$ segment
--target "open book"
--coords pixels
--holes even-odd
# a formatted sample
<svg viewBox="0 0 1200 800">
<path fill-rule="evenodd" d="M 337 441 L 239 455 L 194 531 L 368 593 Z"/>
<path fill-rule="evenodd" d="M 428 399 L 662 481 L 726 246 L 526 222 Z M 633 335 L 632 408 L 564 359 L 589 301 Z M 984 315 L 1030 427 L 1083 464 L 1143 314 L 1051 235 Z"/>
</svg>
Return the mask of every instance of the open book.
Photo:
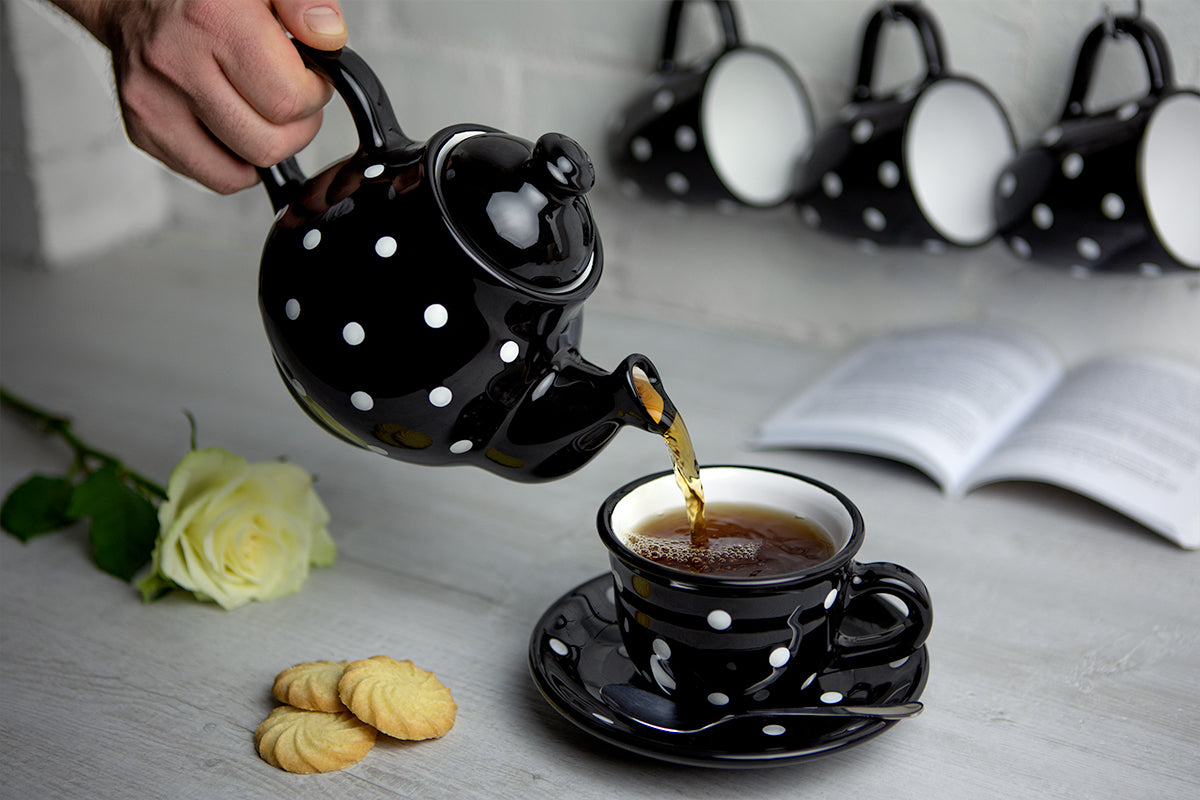
<svg viewBox="0 0 1200 800">
<path fill-rule="evenodd" d="M 1104 503 L 1185 548 L 1200 548 L 1200 367 L 1151 353 L 1106 355 L 1066 369 L 1050 348 L 1025 332 L 993 325 L 955 324 L 892 333 L 870 342 L 766 420 L 754 440 L 756 446 L 826 448 L 879 455 L 908 463 L 929 475 L 948 495 L 959 496 L 981 485 L 1002 480 L 1034 480 L 1058 485 Z"/>
</svg>

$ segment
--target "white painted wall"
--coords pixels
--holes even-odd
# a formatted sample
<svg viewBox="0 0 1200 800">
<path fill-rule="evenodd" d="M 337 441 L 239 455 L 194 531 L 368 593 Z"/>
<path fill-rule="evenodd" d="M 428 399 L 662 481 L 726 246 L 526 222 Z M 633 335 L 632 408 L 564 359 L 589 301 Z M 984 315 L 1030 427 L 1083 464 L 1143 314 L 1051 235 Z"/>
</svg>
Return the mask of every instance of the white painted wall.
<svg viewBox="0 0 1200 800">
<path fill-rule="evenodd" d="M 592 304 L 841 346 L 891 327 L 945 319 L 996 318 L 1016 320 L 1046 334 L 1070 358 L 1126 344 L 1173 352 L 1200 363 L 1200 273 L 1080 279 L 1015 259 L 1000 244 L 935 256 L 887 251 L 870 254 L 806 228 L 791 207 L 730 215 L 629 200 L 617 191 L 602 150 L 608 116 L 647 78 L 660 50 L 661 0 L 343 0 L 353 46 L 378 71 L 408 135 L 421 139 L 454 122 L 483 122 L 529 138 L 554 129 L 575 137 L 592 153 L 600 174 L 592 201 L 607 248 L 606 274 Z M 103 52 L 33 8 L 41 0 L 2 0 L 11 4 L 18 68 L 34 101 L 26 108 L 48 258 L 67 262 L 164 223 L 244 240 L 249 270 L 271 216 L 259 189 L 223 199 L 167 174 L 125 144 L 102 68 Z M 925 3 L 941 24 L 952 68 L 978 78 L 998 95 L 1023 142 L 1052 125 L 1064 98 L 1080 38 L 1102 14 L 1098 0 L 938 0 Z M 812 96 L 820 125 L 831 120 L 847 95 L 856 65 L 860 26 L 875 4 L 866 0 L 742 0 L 738 5 L 743 38 L 776 49 L 794 65 Z M 1200 4 L 1193 0 L 1146 0 L 1145 13 L 1167 36 L 1179 84 L 1200 86 Z M 1095 94 L 1099 103 L 1141 93 L 1146 82 L 1140 52 L 1132 43 L 1106 48 Z M 333 101 L 321 136 L 300 157 L 310 171 L 354 149 L 354 131 L 340 101 Z M 919 68 L 915 47 L 905 27 L 885 39 L 881 73 L 897 84 Z M 682 51 L 701 54 L 716 38 L 714 15 L 703 2 L 689 13 Z M 1132 10 L 1133 2 L 1113 1 L 1118 13 Z"/>
</svg>

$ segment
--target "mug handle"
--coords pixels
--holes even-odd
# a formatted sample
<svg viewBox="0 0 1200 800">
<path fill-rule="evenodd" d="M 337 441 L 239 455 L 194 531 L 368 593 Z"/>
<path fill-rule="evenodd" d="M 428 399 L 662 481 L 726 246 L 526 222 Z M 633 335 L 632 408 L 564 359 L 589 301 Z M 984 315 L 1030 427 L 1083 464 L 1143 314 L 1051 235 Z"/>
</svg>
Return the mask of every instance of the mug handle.
<svg viewBox="0 0 1200 800">
<path fill-rule="evenodd" d="M 348 48 L 335 51 L 318 50 L 293 39 L 293 43 L 307 67 L 331 83 L 348 106 L 358 134 L 360 152 L 365 154 L 407 149 L 417 144 L 405 135 L 397 122 L 389 100 L 379 80 L 361 57 Z M 303 172 L 294 158 L 290 157 L 276 165 L 257 169 L 276 213 L 290 203 L 306 180 Z"/>
<path fill-rule="evenodd" d="M 871 16 L 864 28 L 856 83 L 850 102 L 862 102 L 872 98 L 871 84 L 874 72 L 880 33 L 885 22 L 907 20 L 915 27 L 926 63 L 925 82 L 939 77 L 946 68 L 943 43 L 939 29 L 932 16 L 916 3 L 901 2 L 884 4 Z"/>
<path fill-rule="evenodd" d="M 858 598 L 868 595 L 887 595 L 897 598 L 907 607 L 907 617 L 891 629 L 876 633 L 855 635 L 838 632 L 835 637 L 834 648 L 835 655 L 831 666 L 838 669 L 886 663 L 909 656 L 924 643 L 932 627 L 932 609 L 928 591 L 924 583 L 916 574 L 901 566 L 886 561 L 863 564 L 852 562 L 850 566 L 850 580 L 842 601 L 844 608 Z"/>
<path fill-rule="evenodd" d="M 657 68 L 658 72 L 670 72 L 676 68 L 675 55 L 683 8 L 687 0 L 671 0 L 667 12 L 663 45 Z M 723 52 L 731 49 L 738 45 L 740 40 L 734 7 L 730 0 L 712 0 L 718 15 L 724 41 Z"/>
<path fill-rule="evenodd" d="M 1086 35 L 1081 45 L 1066 104 L 1060 118 L 1064 120 L 1084 115 L 1084 101 L 1089 90 L 1101 44 L 1108 35 L 1115 39 L 1123 35 L 1131 36 L 1139 46 L 1145 59 L 1149 81 L 1148 97 L 1159 97 L 1173 86 L 1173 74 L 1171 60 L 1164 38 L 1158 28 L 1148 21 L 1136 17 L 1116 16 L 1105 20 L 1095 25 Z"/>
</svg>

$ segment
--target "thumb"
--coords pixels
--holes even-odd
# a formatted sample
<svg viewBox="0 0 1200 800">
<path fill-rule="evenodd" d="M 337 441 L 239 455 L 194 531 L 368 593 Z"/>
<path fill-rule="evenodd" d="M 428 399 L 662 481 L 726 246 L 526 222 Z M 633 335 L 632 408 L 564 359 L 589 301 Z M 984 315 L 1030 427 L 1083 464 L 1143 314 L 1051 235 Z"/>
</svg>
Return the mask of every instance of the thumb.
<svg viewBox="0 0 1200 800">
<path fill-rule="evenodd" d="M 348 36 L 346 25 L 337 0 L 272 0 L 272 5 L 276 14 L 287 30 L 298 40 L 312 47 L 323 50 L 338 50 L 346 44 Z"/>
</svg>

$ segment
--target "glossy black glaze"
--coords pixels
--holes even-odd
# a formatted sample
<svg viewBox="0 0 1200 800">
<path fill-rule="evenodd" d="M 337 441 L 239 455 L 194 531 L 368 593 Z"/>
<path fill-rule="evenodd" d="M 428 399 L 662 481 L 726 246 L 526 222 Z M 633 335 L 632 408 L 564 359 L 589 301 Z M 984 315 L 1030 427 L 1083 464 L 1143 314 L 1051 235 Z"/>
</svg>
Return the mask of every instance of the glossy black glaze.
<svg viewBox="0 0 1200 800">
<path fill-rule="evenodd" d="M 528 652 L 532 677 L 544 697 L 565 718 L 589 734 L 618 747 L 659 760 L 694 766 L 729 768 L 753 768 L 800 763 L 864 743 L 900 722 L 896 720 L 866 720 L 858 718 L 760 717 L 732 721 L 702 732 L 689 734 L 661 732 L 626 719 L 605 700 L 604 688 L 626 686 L 653 691 L 623 652 L 623 642 L 614 601 L 613 577 L 605 572 L 567 593 L 547 609 L 532 631 Z M 928 678 L 929 660 L 925 646 L 892 661 L 824 671 L 805 687 L 777 686 L 753 706 L 756 710 L 821 704 L 834 693 L 843 699 L 839 702 L 881 705 L 920 699 Z M 900 613 L 884 601 L 868 595 L 848 608 L 841 625 L 846 635 L 862 638 L 884 634 L 901 622 Z M 699 712 L 691 707 L 681 708 L 681 716 L 692 718 Z"/>
<path fill-rule="evenodd" d="M 1065 269 L 1105 272 L 1140 272 L 1151 276 L 1186 267 L 1161 244 L 1146 205 L 1141 150 L 1149 124 L 1161 102 L 1173 94 L 1196 92 L 1175 88 L 1169 51 L 1161 32 L 1146 19 L 1117 16 L 1094 25 L 1083 38 L 1065 105 L 1058 122 L 1011 161 L 997 181 L 993 205 L 1003 239 L 1018 257 Z M 1085 113 L 1084 104 L 1101 47 L 1108 37 L 1129 36 L 1138 44 L 1145 58 L 1149 89 L 1145 97 L 1093 113 Z"/>
<path fill-rule="evenodd" d="M 992 93 L 978 81 L 949 73 L 941 31 L 927 9 L 915 3 L 886 3 L 875 9 L 863 27 L 855 85 L 848 102 L 834 123 L 818 134 L 809 157 L 794 166 L 795 203 L 808 225 L 839 236 L 889 246 L 937 249 L 949 244 L 962 247 L 978 246 L 991 239 L 992 234 L 971 241 L 953 239 L 928 219 L 914 193 L 911 165 L 905 155 L 906 139 L 915 110 L 923 94 L 937 83 L 958 83 L 990 99 L 995 108 L 1000 106 Z M 880 34 L 888 22 L 909 22 L 916 31 L 926 66 L 925 75 L 914 84 L 883 95 L 872 89 Z M 1015 148 L 1015 135 L 1007 133 Z"/>
<path fill-rule="evenodd" d="M 853 524 L 848 543 L 831 559 L 801 573 L 751 578 L 689 573 L 666 567 L 634 554 L 621 543 L 610 522 L 616 504 L 640 486 L 670 473 L 650 475 L 627 484 L 605 500 L 596 519 L 601 540 L 609 550 L 616 591 L 616 613 L 629 659 L 646 684 L 677 701 L 707 706 L 716 692 L 721 698 L 720 710 L 733 712 L 752 707 L 779 686 L 792 694 L 822 671 L 889 662 L 907 656 L 923 643 L 933 624 L 928 590 L 916 575 L 899 565 L 883 562 L 864 564 L 853 560 L 864 539 L 864 527 L 858 510 L 844 494 L 814 479 L 763 468 L 739 468 L 784 475 L 823 489 L 844 506 Z M 886 593 L 907 605 L 909 616 L 892 630 L 863 637 L 852 635 L 842 625 L 846 613 L 861 597 Z M 713 625 L 713 612 L 723 615 L 720 624 Z M 722 468 L 708 465 L 704 472 Z"/>
<path fill-rule="evenodd" d="M 615 173 L 640 196 L 661 201 L 677 201 L 695 205 L 738 204 L 763 206 L 738 195 L 721 180 L 708 155 L 701 110 L 709 79 L 717 62 L 735 52 L 754 53 L 777 64 L 782 72 L 789 76 L 798 100 L 803 104 L 811 123 L 812 113 L 806 91 L 791 66 L 775 52 L 740 41 L 735 8 L 729 0 L 713 0 L 723 38 L 717 51 L 688 64 L 677 61 L 676 46 L 686 0 L 669 0 L 666 12 L 662 51 L 653 74 L 645 88 L 637 93 L 618 111 L 609 132 L 607 149 Z M 791 164 L 779 164 L 780 171 L 790 170 Z M 766 206 L 786 202 L 786 196 Z"/>
<path fill-rule="evenodd" d="M 261 256 L 260 307 L 278 368 L 295 398 L 316 422 L 346 441 L 390 457 L 429 465 L 472 464 L 517 481 L 553 480 L 583 465 L 626 423 L 659 431 L 638 401 L 629 373 L 636 364 L 657 382 L 657 373 L 645 356 L 633 355 L 612 374 L 584 360 L 578 352 L 582 305 L 600 278 L 604 253 L 584 196 L 594 178 L 588 156 L 568 137 L 549 133 L 534 144 L 485 126 L 460 124 L 441 131 L 423 145 L 405 137 L 375 76 L 351 50 L 325 53 L 296 44 L 308 65 L 330 79 L 349 106 L 359 134 L 359 151 L 308 180 L 292 159 L 260 172 L 278 214 Z"/>
</svg>

